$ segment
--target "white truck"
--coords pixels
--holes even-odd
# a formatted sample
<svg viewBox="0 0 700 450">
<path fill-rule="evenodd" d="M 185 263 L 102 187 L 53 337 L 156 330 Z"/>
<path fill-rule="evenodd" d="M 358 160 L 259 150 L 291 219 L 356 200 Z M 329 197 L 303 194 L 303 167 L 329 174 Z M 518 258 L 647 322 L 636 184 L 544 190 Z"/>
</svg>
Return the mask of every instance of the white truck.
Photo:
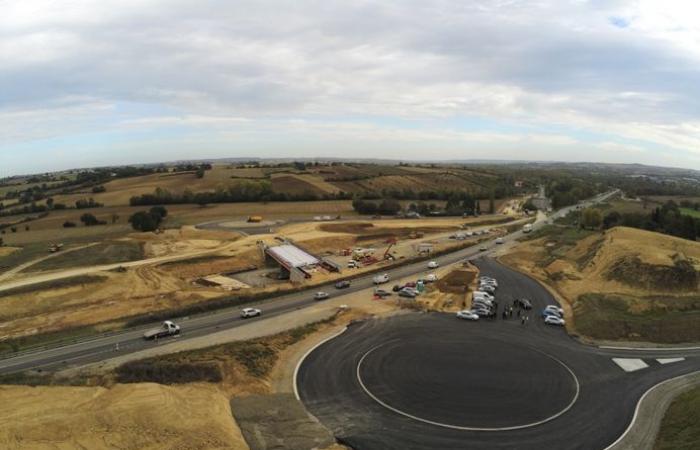
<svg viewBox="0 0 700 450">
<path fill-rule="evenodd" d="M 523 227 L 523 233 L 528 233 L 532 231 L 532 224 L 525 224 Z"/>
<path fill-rule="evenodd" d="M 376 285 L 385 283 L 389 281 L 389 274 L 385 273 L 385 274 L 375 276 L 373 279 L 373 283 L 376 284 Z"/>
<path fill-rule="evenodd" d="M 151 340 L 155 339 L 174 335 L 178 335 L 180 332 L 180 327 L 171 321 L 167 320 L 162 323 L 161 327 L 148 330 L 143 334 L 143 338 L 147 340 Z"/>
</svg>

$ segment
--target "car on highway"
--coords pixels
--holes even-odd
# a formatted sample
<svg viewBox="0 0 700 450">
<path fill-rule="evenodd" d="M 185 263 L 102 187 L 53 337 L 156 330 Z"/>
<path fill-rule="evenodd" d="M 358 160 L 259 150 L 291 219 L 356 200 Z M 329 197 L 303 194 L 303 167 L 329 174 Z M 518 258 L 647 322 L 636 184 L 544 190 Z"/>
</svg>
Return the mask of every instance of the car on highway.
<svg viewBox="0 0 700 450">
<path fill-rule="evenodd" d="M 479 249 L 479 251 L 483 251 L 482 252 L 487 250 L 487 247 L 482 245 Z"/>
<path fill-rule="evenodd" d="M 145 340 L 153 340 L 164 337 L 176 335 L 180 334 L 180 326 L 169 320 L 167 320 L 162 323 L 160 327 L 148 330 L 142 335 Z"/>
<path fill-rule="evenodd" d="M 526 310 L 531 310 L 532 308 L 532 303 L 527 299 L 523 298 L 519 298 L 515 300 L 516 307 L 517 306 Z"/>
<path fill-rule="evenodd" d="M 470 310 L 463 310 L 458 312 L 457 311 L 456 317 L 465 320 L 470 320 L 472 321 L 479 320 L 479 315 Z"/>
<path fill-rule="evenodd" d="M 261 316 L 262 312 L 260 309 L 254 308 L 245 308 L 241 311 L 240 315 L 243 319 L 252 317 Z"/>
<path fill-rule="evenodd" d="M 386 297 L 391 295 L 391 292 L 379 288 L 375 288 L 374 293 L 375 296 L 382 297 Z"/>
<path fill-rule="evenodd" d="M 411 298 L 415 298 L 417 295 L 416 291 L 410 288 L 402 288 L 398 293 L 399 297 Z"/>
<path fill-rule="evenodd" d="M 340 289 L 349 288 L 351 284 L 349 280 L 342 280 L 335 283 L 335 287 L 336 289 Z"/>
<path fill-rule="evenodd" d="M 561 308 L 555 305 L 547 305 L 545 308 L 545 310 L 553 311 L 557 313 L 557 314 L 561 316 L 564 314 L 564 310 Z"/>
<path fill-rule="evenodd" d="M 389 281 L 389 274 L 387 273 L 379 275 L 378 275 L 373 278 L 373 283 L 376 284 L 381 284 L 385 283 Z"/>
<path fill-rule="evenodd" d="M 433 269 L 439 267 L 439 265 L 437 261 L 430 261 L 427 266 L 429 269 Z"/>
<path fill-rule="evenodd" d="M 328 293 L 323 291 L 319 291 L 314 294 L 314 300 L 323 300 L 329 298 L 329 294 Z"/>
<path fill-rule="evenodd" d="M 547 315 L 544 319 L 545 324 L 564 326 L 566 321 L 562 318 L 557 316 L 551 315 Z"/>
</svg>

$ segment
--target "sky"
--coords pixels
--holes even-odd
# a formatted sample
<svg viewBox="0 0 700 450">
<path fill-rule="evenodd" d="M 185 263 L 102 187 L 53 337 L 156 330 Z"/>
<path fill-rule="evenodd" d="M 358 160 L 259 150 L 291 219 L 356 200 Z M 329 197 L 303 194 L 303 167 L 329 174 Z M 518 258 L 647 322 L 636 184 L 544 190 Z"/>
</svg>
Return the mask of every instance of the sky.
<svg viewBox="0 0 700 450">
<path fill-rule="evenodd" d="M 0 0 L 0 177 L 81 167 L 227 157 L 372 158 L 407 160 L 465 160 L 470 159 L 576 161 L 648 164 L 700 169 L 700 2 L 689 0 L 596 0 L 344 1 L 322 0 L 268 1 Z"/>
</svg>

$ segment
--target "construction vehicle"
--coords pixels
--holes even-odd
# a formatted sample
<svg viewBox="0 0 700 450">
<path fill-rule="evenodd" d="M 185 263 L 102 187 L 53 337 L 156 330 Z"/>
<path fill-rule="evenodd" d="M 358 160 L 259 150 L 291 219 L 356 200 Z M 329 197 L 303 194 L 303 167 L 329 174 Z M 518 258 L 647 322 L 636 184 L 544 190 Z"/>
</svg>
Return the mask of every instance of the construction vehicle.
<svg viewBox="0 0 700 450">
<path fill-rule="evenodd" d="M 161 327 L 148 330 L 143 334 L 143 338 L 147 340 L 151 340 L 174 335 L 178 335 L 180 332 L 180 327 L 171 321 L 167 320 L 162 323 Z"/>
<path fill-rule="evenodd" d="M 57 244 L 53 244 L 49 246 L 49 251 L 50 253 L 54 253 L 59 251 L 62 250 L 63 246 L 62 242 Z"/>
<path fill-rule="evenodd" d="M 258 215 L 252 215 L 247 217 L 247 222 L 252 223 L 258 223 L 262 221 L 263 219 L 263 217 Z"/>
<path fill-rule="evenodd" d="M 387 260 L 393 260 L 395 259 L 393 255 L 391 255 L 390 251 L 392 247 L 396 245 L 397 241 L 396 238 L 391 238 L 387 239 L 386 243 L 389 244 L 383 255 L 382 259 Z"/>
</svg>

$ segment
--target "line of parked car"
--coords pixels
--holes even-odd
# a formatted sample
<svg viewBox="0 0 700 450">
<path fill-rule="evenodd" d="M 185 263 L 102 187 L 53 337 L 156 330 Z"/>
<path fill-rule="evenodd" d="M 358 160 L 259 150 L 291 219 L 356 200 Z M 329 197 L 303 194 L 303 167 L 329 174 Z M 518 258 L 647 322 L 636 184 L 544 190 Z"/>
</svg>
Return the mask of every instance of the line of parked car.
<svg viewBox="0 0 700 450">
<path fill-rule="evenodd" d="M 542 310 L 541 315 L 545 324 L 561 326 L 565 326 L 565 320 L 562 318 L 564 313 L 563 309 L 555 305 L 548 305 Z"/>
<path fill-rule="evenodd" d="M 479 286 L 478 290 L 474 291 L 472 295 L 472 300 L 471 309 L 459 311 L 456 317 L 466 320 L 477 320 L 481 317 L 494 317 L 496 314 L 497 302 L 495 298 L 495 293 L 498 288 L 498 282 L 495 278 L 484 276 L 479 277 Z"/>
</svg>

